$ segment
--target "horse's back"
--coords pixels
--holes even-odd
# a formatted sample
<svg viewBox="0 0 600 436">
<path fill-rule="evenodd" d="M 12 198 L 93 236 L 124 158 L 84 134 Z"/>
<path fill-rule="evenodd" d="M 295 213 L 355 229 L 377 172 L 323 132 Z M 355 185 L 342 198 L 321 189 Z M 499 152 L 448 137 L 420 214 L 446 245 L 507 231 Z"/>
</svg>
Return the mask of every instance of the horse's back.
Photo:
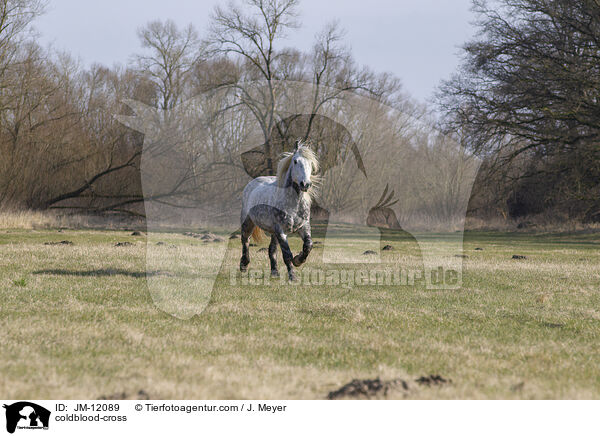
<svg viewBox="0 0 600 436">
<path fill-rule="evenodd" d="M 269 186 L 276 186 L 277 181 L 275 176 L 262 176 L 254 179 L 249 182 L 246 186 L 243 191 L 243 201 L 246 202 L 250 196 L 255 190 L 259 189 L 263 189 Z"/>
<path fill-rule="evenodd" d="M 243 190 L 242 209 L 242 223 L 252 207 L 269 197 L 275 189 L 277 185 L 277 180 L 275 176 L 261 176 L 250 181 Z"/>
</svg>

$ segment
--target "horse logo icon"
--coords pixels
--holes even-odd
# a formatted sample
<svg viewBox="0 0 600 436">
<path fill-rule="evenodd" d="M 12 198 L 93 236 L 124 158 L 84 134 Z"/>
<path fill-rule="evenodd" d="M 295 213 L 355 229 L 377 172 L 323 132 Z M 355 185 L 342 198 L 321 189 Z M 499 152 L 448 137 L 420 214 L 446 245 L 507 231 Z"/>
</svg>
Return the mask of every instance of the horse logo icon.
<svg viewBox="0 0 600 436">
<path fill-rule="evenodd" d="M 31 402 L 22 401 L 7 405 L 2 405 L 6 410 L 6 428 L 9 433 L 14 433 L 17 428 L 22 429 L 48 429 L 50 416 L 51 412 L 43 407 Z"/>
</svg>

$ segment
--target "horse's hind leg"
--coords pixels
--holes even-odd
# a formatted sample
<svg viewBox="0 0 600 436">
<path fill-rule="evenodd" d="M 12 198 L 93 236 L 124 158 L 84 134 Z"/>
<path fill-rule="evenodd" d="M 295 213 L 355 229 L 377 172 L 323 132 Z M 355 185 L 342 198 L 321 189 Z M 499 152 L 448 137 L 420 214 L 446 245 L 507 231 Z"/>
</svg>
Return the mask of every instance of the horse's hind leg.
<svg viewBox="0 0 600 436">
<path fill-rule="evenodd" d="M 271 276 L 274 277 L 279 277 L 279 271 L 278 273 L 276 254 L 277 244 L 278 244 L 276 235 L 273 234 L 271 237 L 271 241 L 268 250 L 270 262 L 271 270 Z"/>
<path fill-rule="evenodd" d="M 242 224 L 241 229 L 242 255 L 240 262 L 240 271 L 243 272 L 247 271 L 247 267 L 250 262 L 249 249 L 249 240 L 252 233 L 254 229 L 255 225 L 250 218 L 251 217 L 247 217 Z"/>
</svg>

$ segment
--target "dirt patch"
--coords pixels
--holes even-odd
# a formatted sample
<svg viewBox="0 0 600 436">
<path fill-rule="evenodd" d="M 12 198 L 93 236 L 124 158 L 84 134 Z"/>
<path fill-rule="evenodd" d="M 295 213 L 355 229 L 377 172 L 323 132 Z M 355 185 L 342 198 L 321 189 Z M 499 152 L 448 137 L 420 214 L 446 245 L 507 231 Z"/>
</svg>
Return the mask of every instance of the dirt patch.
<svg viewBox="0 0 600 436">
<path fill-rule="evenodd" d="M 478 251 L 483 251 L 483 248 L 479 247 L 477 247 L 473 250 Z"/>
<path fill-rule="evenodd" d="M 464 259 L 468 258 L 468 255 L 462 254 L 456 254 L 455 257 L 460 258 L 464 258 Z"/>
<path fill-rule="evenodd" d="M 520 382 L 510 387 L 510 390 L 513 392 L 521 392 L 523 389 L 525 384 L 524 382 Z"/>
<path fill-rule="evenodd" d="M 134 400 L 149 400 L 151 399 L 148 393 L 144 390 L 140 390 L 134 395 L 130 395 L 123 391 L 123 392 L 100 396 L 97 400 L 129 400 L 127 399 Z"/>
<path fill-rule="evenodd" d="M 363 255 L 375 255 L 378 254 L 374 251 L 372 250 L 368 250 L 364 252 Z"/>
<path fill-rule="evenodd" d="M 114 245 L 116 247 L 126 247 L 136 245 L 130 242 L 119 242 Z"/>
<path fill-rule="evenodd" d="M 236 239 L 240 239 L 240 235 L 234 234 L 230 236 L 229 239 L 231 240 Z"/>
<path fill-rule="evenodd" d="M 384 251 L 390 251 L 394 249 L 393 246 L 389 245 L 385 245 L 382 249 Z"/>
<path fill-rule="evenodd" d="M 75 244 L 71 241 L 65 240 L 61 241 L 51 242 L 45 242 L 44 245 L 51 246 L 64 245 L 68 245 L 70 246 Z"/>
<path fill-rule="evenodd" d="M 426 387 L 435 386 L 439 386 L 447 384 L 452 383 L 452 379 L 446 379 L 439 375 L 431 375 L 427 376 L 423 376 L 415 380 L 416 383 L 421 386 L 428 386 Z"/>
<path fill-rule="evenodd" d="M 523 259 L 527 259 L 527 257 L 523 255 L 514 255 L 513 254 L 512 259 L 516 259 L 518 260 Z"/>
<path fill-rule="evenodd" d="M 142 235 L 141 232 L 137 231 L 133 231 L 131 234 L 131 236 L 140 236 Z"/>
<path fill-rule="evenodd" d="M 408 385 L 404 380 L 398 379 L 383 381 L 378 378 L 374 379 L 366 379 L 362 380 L 356 379 L 353 380 L 339 389 L 328 393 L 327 398 L 331 400 L 347 398 L 362 399 L 381 397 L 386 397 L 392 390 L 401 391 L 408 391 L 409 389 Z"/>
<path fill-rule="evenodd" d="M 186 232 L 182 234 L 189 237 L 193 237 L 193 238 L 206 240 L 207 239 L 212 239 L 216 236 L 211 233 L 207 231 L 205 231 L 200 233 L 192 232 Z"/>
<path fill-rule="evenodd" d="M 225 239 L 221 237 L 211 233 L 207 231 L 201 233 L 187 232 L 183 233 L 183 235 L 197 239 L 201 239 L 204 243 L 217 242 L 223 242 Z M 236 235 L 232 235 L 229 239 L 234 239 Z"/>
</svg>

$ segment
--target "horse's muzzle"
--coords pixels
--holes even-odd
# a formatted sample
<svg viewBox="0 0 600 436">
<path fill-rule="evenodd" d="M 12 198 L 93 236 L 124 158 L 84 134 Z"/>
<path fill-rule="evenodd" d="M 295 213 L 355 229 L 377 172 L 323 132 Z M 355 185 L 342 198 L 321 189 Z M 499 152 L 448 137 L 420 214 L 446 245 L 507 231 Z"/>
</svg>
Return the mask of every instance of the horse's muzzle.
<svg viewBox="0 0 600 436">
<path fill-rule="evenodd" d="M 300 182 L 299 185 L 300 190 L 304 192 L 307 192 L 309 189 L 311 185 L 311 182 Z"/>
</svg>

